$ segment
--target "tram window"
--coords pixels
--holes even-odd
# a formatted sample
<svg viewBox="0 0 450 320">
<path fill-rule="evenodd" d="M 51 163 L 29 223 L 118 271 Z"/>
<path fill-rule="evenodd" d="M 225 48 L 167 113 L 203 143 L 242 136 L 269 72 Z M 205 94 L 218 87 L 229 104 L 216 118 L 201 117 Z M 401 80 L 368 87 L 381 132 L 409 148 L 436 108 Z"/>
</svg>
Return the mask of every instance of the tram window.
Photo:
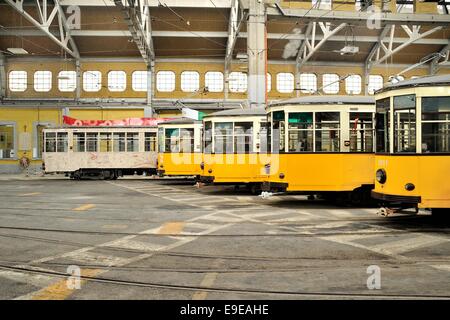
<svg viewBox="0 0 450 320">
<path fill-rule="evenodd" d="M 237 153 L 249 153 L 253 151 L 253 122 L 236 122 L 234 125 L 234 151 Z"/>
<path fill-rule="evenodd" d="M 85 152 L 86 144 L 85 132 L 74 132 L 73 135 L 73 151 L 76 152 Z"/>
<path fill-rule="evenodd" d="M 56 133 L 54 132 L 48 132 L 46 133 L 45 146 L 45 151 L 48 152 L 56 152 Z"/>
<path fill-rule="evenodd" d="M 179 152 L 179 129 L 177 128 L 166 128 L 165 131 L 165 151 L 174 153 Z"/>
<path fill-rule="evenodd" d="M 111 133 L 100 133 L 100 152 L 111 152 L 112 150 L 112 140 Z"/>
<path fill-rule="evenodd" d="M 166 150 L 164 149 L 165 143 L 164 129 L 163 127 L 159 127 L 158 130 L 158 152 L 163 152 Z"/>
<path fill-rule="evenodd" d="M 144 147 L 146 152 L 156 151 L 156 133 L 154 132 L 146 132 L 145 135 L 145 140 Z"/>
<path fill-rule="evenodd" d="M 125 152 L 125 133 L 113 133 L 113 151 L 116 152 Z"/>
<path fill-rule="evenodd" d="M 67 152 L 68 148 L 68 133 L 66 132 L 61 132 L 57 133 L 57 143 L 56 152 Z"/>
<path fill-rule="evenodd" d="M 296 152 L 313 152 L 313 112 L 301 112 L 299 113 L 289 113 L 288 121 L 289 127 L 289 151 Z"/>
<path fill-rule="evenodd" d="M 389 147 L 390 113 L 390 97 L 376 101 L 376 152 L 380 152 L 385 153 L 389 152 Z"/>
<path fill-rule="evenodd" d="M 210 154 L 212 151 L 212 122 L 210 121 L 206 122 L 205 121 L 204 140 L 204 152 L 208 154 Z"/>
<path fill-rule="evenodd" d="M 272 152 L 274 153 L 283 152 L 285 151 L 285 115 L 284 111 L 276 111 L 272 113 L 272 135 L 273 141 L 272 146 L 273 144 L 273 148 Z"/>
<path fill-rule="evenodd" d="M 259 150 L 261 153 L 265 153 L 269 150 L 268 141 L 269 141 L 268 136 L 269 138 L 268 129 L 268 123 L 266 122 L 261 122 L 260 125 L 260 135 L 259 133 L 260 141 L 260 146 Z"/>
<path fill-rule="evenodd" d="M 139 152 L 139 134 L 134 132 L 128 132 L 127 135 L 126 140 L 127 138 L 127 152 Z"/>
<path fill-rule="evenodd" d="M 450 152 L 450 97 L 422 97 L 422 153 L 439 152 Z"/>
<path fill-rule="evenodd" d="M 86 151 L 89 152 L 97 152 L 98 142 L 98 133 L 86 133 Z"/>
<path fill-rule="evenodd" d="M 373 126 L 373 122 L 372 113 L 359 113 L 352 112 L 350 115 L 350 126 L 349 124 L 350 132 L 350 152 L 373 152 L 373 132 L 374 134 Z"/>
<path fill-rule="evenodd" d="M 405 95 L 401 96 L 395 96 L 393 104 L 394 114 L 394 152 L 416 152 L 416 99 L 415 95 Z"/>
<path fill-rule="evenodd" d="M 189 153 L 193 152 L 194 150 L 194 130 L 193 128 L 185 129 L 187 128 L 184 128 L 180 129 L 180 152 Z"/>
<path fill-rule="evenodd" d="M 315 152 L 339 152 L 340 148 L 340 125 L 339 112 L 315 112 L 315 121 L 316 125 L 315 132 Z"/>
<path fill-rule="evenodd" d="M 228 153 L 233 153 L 233 122 L 225 122 L 223 123 L 215 123 L 214 138 L 215 143 L 214 148 L 214 152 L 223 154 Z"/>
<path fill-rule="evenodd" d="M 55 133 L 57 132 L 48 132 L 47 134 L 46 132 L 45 147 L 45 151 L 48 152 L 67 152 L 68 146 L 68 134 L 65 132 Z"/>
</svg>

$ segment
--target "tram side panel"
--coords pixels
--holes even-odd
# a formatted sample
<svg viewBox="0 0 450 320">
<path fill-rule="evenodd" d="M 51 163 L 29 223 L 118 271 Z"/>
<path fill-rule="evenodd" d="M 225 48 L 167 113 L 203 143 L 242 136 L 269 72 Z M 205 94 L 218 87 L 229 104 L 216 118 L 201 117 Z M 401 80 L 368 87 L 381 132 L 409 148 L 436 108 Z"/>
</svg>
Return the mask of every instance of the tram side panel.
<svg viewBox="0 0 450 320">
<path fill-rule="evenodd" d="M 376 180 L 373 196 L 379 201 L 408 207 L 417 205 L 420 208 L 450 208 L 450 185 L 447 180 L 450 175 L 450 157 L 437 155 L 429 156 L 423 155 L 419 156 L 415 155 L 408 156 L 380 155 L 376 155 L 376 164 L 375 171 L 384 170 L 385 178 L 384 184 Z"/>
<path fill-rule="evenodd" d="M 181 175 L 200 175 L 204 172 L 201 170 L 202 154 L 197 152 L 195 153 L 158 153 L 158 173 L 161 175 L 174 175 L 172 176 Z"/>
</svg>

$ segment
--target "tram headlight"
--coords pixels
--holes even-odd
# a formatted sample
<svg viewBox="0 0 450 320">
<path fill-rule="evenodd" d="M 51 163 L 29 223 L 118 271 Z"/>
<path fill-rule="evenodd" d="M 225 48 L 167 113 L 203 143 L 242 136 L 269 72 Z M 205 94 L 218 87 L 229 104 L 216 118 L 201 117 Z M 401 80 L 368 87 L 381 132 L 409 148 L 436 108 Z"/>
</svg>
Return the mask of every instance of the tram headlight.
<svg viewBox="0 0 450 320">
<path fill-rule="evenodd" d="M 376 172 L 376 179 L 380 184 L 384 184 L 386 182 L 387 178 L 386 171 L 383 169 L 378 169 Z"/>
</svg>

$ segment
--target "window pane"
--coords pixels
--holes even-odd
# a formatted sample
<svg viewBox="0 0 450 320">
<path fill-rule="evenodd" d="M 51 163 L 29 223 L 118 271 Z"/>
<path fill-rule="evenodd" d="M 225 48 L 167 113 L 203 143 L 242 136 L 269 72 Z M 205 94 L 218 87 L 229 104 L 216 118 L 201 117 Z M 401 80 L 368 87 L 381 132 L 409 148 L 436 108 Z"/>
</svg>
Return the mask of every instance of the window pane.
<svg viewBox="0 0 450 320">
<path fill-rule="evenodd" d="M 368 90 L 369 94 L 374 94 L 374 92 L 382 88 L 383 86 L 383 77 L 379 75 L 369 75 L 369 79 Z"/>
<path fill-rule="evenodd" d="M 227 122 L 225 123 L 215 123 L 214 138 L 215 147 L 214 149 L 215 153 L 233 153 L 233 122 Z"/>
<path fill-rule="evenodd" d="M 339 112 L 315 112 L 316 128 L 316 134 L 315 152 L 338 152 L 340 149 L 340 123 Z"/>
<path fill-rule="evenodd" d="M 406 95 L 402 96 L 394 96 L 394 152 L 416 152 L 416 110 L 415 95 Z"/>
<path fill-rule="evenodd" d="M 312 129 L 313 121 L 313 113 L 311 112 L 302 112 L 298 113 L 289 113 L 288 124 L 289 122 L 289 128 L 292 129 L 294 128 L 299 129 Z"/>
<path fill-rule="evenodd" d="M 449 121 L 450 117 L 450 97 L 422 97 L 422 120 L 426 121 L 433 120 L 445 120 Z"/>
<path fill-rule="evenodd" d="M 109 91 L 116 92 L 120 92 L 125 91 L 126 87 L 126 73 L 123 71 L 110 71 L 108 74 L 108 87 Z"/>
<path fill-rule="evenodd" d="M 339 91 L 339 76 L 336 74 L 324 74 L 323 77 L 323 89 L 324 93 L 331 94 L 337 94 Z"/>
<path fill-rule="evenodd" d="M 450 152 L 450 121 L 445 123 L 422 123 L 422 153 L 437 152 Z"/>
<path fill-rule="evenodd" d="M 57 134 L 57 152 L 67 152 L 68 148 L 68 133 L 62 132 Z"/>
<path fill-rule="evenodd" d="M 89 152 L 97 152 L 98 148 L 98 133 L 86 133 L 86 151 Z"/>
<path fill-rule="evenodd" d="M 261 153 L 265 153 L 269 150 L 269 146 L 268 141 L 269 143 L 268 137 L 269 139 L 268 127 L 268 123 L 266 122 L 262 122 L 260 125 L 260 135 L 259 133 L 260 139 L 260 151 Z"/>
<path fill-rule="evenodd" d="M 51 90 L 52 86 L 52 72 L 50 71 L 38 71 L 34 73 L 34 90 L 38 92 L 47 92 Z"/>
<path fill-rule="evenodd" d="M 0 125 L 0 159 L 5 159 L 14 158 L 14 126 L 12 125 Z"/>
<path fill-rule="evenodd" d="M 253 151 L 253 122 L 236 122 L 234 125 L 234 151 L 238 153 L 248 153 Z"/>
<path fill-rule="evenodd" d="M 240 72 L 231 72 L 229 76 L 229 90 L 236 93 L 238 92 L 242 93 L 247 91 L 247 74 Z"/>
<path fill-rule="evenodd" d="M 45 136 L 45 151 L 48 152 L 56 152 L 56 133 L 54 132 L 47 132 Z"/>
<path fill-rule="evenodd" d="M 125 152 L 125 133 L 114 133 L 113 136 L 113 151 L 116 152 Z"/>
<path fill-rule="evenodd" d="M 102 80 L 101 73 L 100 71 L 87 71 L 83 73 L 83 90 L 87 92 L 95 92 L 100 91 L 101 87 Z"/>
<path fill-rule="evenodd" d="M 300 88 L 302 93 L 311 93 L 316 91 L 317 89 L 317 77 L 315 74 L 311 73 L 304 73 L 300 75 Z"/>
<path fill-rule="evenodd" d="M 76 152 L 85 152 L 86 143 L 85 134 L 85 133 L 74 132 L 73 135 L 73 151 Z"/>
<path fill-rule="evenodd" d="M 112 150 L 112 137 L 111 133 L 100 133 L 100 152 L 111 152 Z"/>
<path fill-rule="evenodd" d="M 26 90 L 27 88 L 27 72 L 25 71 L 11 71 L 9 74 L 9 89 L 14 92 L 22 92 Z"/>
<path fill-rule="evenodd" d="M 189 128 L 189 129 L 182 128 L 181 130 L 180 128 L 180 152 L 190 153 L 194 151 L 194 129 Z"/>
<path fill-rule="evenodd" d="M 210 71 L 205 74 L 205 86 L 209 92 L 222 92 L 223 90 L 224 81 L 223 74 L 222 72 L 214 72 Z"/>
<path fill-rule="evenodd" d="M 294 152 L 312 152 L 313 150 L 313 130 L 289 130 L 289 151 Z"/>
<path fill-rule="evenodd" d="M 161 92 L 171 92 L 175 90 L 175 73 L 171 71 L 159 71 L 157 74 L 157 81 L 156 79 L 157 85 L 157 90 Z"/>
<path fill-rule="evenodd" d="M 132 88 L 134 91 L 143 92 L 147 91 L 148 72 L 146 71 L 136 71 L 132 73 Z"/>
<path fill-rule="evenodd" d="M 384 99 L 376 101 L 376 151 L 385 153 L 390 152 L 389 143 L 390 143 L 389 139 L 390 121 L 390 98 L 386 98 Z"/>
<path fill-rule="evenodd" d="M 291 73 L 278 73 L 277 76 L 277 91 L 281 93 L 290 93 L 294 91 L 294 75 Z"/>
<path fill-rule="evenodd" d="M 75 91 L 76 87 L 76 72 L 74 71 L 60 71 L 58 75 L 58 87 L 59 91 L 64 92 L 71 92 Z"/>
<path fill-rule="evenodd" d="M 146 152 L 149 152 L 156 151 L 156 132 L 146 132 L 145 135 L 145 140 L 144 147 Z"/>
<path fill-rule="evenodd" d="M 158 152 L 164 152 L 165 150 L 165 140 L 164 129 L 163 127 L 159 127 L 158 130 L 158 137 L 157 135 L 158 141 Z"/>
<path fill-rule="evenodd" d="M 183 92 L 194 92 L 199 90 L 199 73 L 194 71 L 185 71 L 181 73 L 181 88 Z"/>
<path fill-rule="evenodd" d="M 272 145 L 273 150 L 272 151 L 273 153 L 277 153 L 285 150 L 285 115 L 284 111 L 276 111 L 272 113 L 272 137 L 273 141 Z"/>
<path fill-rule="evenodd" d="M 127 152 L 139 152 L 139 135 L 138 133 L 134 133 L 128 132 L 126 136 L 127 136 Z"/>
<path fill-rule="evenodd" d="M 179 129 L 177 128 L 166 128 L 165 131 L 165 151 L 168 152 L 173 152 L 175 153 L 180 151 L 179 146 Z"/>
<path fill-rule="evenodd" d="M 351 75 L 345 79 L 346 91 L 349 94 L 360 94 L 361 92 L 361 76 L 357 75 Z"/>
<path fill-rule="evenodd" d="M 373 124 L 372 113 L 356 113 L 352 112 L 350 115 L 350 122 L 349 126 L 350 130 L 350 152 L 373 152 L 373 135 L 374 133 L 373 128 Z"/>
</svg>

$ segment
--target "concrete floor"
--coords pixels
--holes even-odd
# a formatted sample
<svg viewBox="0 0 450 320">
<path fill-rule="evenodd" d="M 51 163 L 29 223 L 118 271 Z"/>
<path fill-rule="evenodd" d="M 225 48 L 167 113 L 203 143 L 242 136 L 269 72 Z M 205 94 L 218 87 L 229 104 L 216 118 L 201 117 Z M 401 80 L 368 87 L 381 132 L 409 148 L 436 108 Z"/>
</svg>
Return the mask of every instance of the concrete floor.
<svg viewBox="0 0 450 320">
<path fill-rule="evenodd" d="M 229 187 L 216 187 L 195 188 L 192 182 L 183 180 L 127 179 L 112 181 L 71 181 L 63 177 L 23 178 L 16 176 L 0 176 L 0 299 L 311 299 L 450 298 L 450 221 L 436 220 L 423 211 L 417 216 L 400 215 L 384 218 L 376 215 L 377 208 L 355 208 L 339 207 L 319 201 L 309 201 L 300 196 L 282 196 L 263 199 Z M 369 266 L 379 266 L 381 289 L 370 290 L 367 285 Z M 76 266 L 73 270 L 81 270 L 82 279 L 66 276 L 68 266 Z"/>
</svg>

